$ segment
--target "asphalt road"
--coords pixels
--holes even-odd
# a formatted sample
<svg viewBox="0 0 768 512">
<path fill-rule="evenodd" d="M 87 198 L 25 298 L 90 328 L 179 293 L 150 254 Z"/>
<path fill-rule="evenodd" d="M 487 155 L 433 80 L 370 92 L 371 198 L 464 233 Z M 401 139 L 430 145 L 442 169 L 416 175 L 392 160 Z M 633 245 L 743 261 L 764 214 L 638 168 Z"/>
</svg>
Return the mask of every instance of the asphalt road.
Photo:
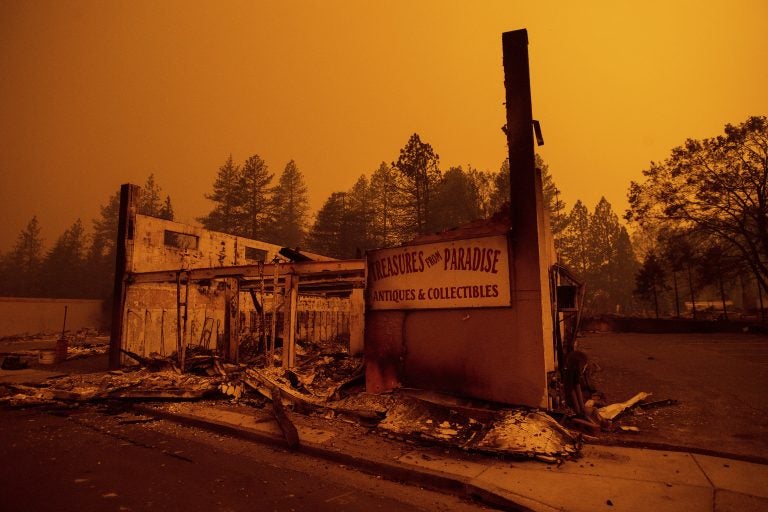
<svg viewBox="0 0 768 512">
<path fill-rule="evenodd" d="M 137 511 L 152 510 L 175 511 L 362 511 L 478 511 L 483 507 L 453 497 L 386 480 L 321 460 L 133 414 L 127 411 L 86 406 L 77 409 L 45 410 L 38 408 L 23 410 L 0 409 L 0 507 L 4 512 L 25 511 Z"/>
<path fill-rule="evenodd" d="M 651 400 L 676 399 L 677 405 L 645 410 L 637 409 L 622 418 L 621 423 L 640 427 L 640 433 L 621 433 L 613 437 L 617 440 L 658 443 L 768 459 L 768 336 L 748 334 L 657 334 L 612 333 L 608 334 L 589 334 L 579 340 L 579 346 L 596 365 L 594 375 L 597 386 L 611 403 L 624 401 L 640 391 L 652 392 Z"/>
</svg>

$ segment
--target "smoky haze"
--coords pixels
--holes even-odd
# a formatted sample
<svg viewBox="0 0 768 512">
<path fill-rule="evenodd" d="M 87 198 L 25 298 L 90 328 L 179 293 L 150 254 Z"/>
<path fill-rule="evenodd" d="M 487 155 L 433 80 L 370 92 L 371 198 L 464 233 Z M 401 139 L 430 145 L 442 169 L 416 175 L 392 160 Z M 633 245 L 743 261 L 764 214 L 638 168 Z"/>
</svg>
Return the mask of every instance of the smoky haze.
<svg viewBox="0 0 768 512">
<path fill-rule="evenodd" d="M 539 148 L 569 208 L 579 197 L 591 208 L 605 195 L 619 213 L 625 209 L 627 186 L 653 160 L 661 160 L 686 139 L 715 136 L 725 124 L 768 113 L 768 70 L 762 63 L 768 47 L 768 5 L 764 2 L 650 2 L 629 6 L 608 2 L 544 7 L 530 2 L 486 2 L 479 6 L 449 2 L 387 2 L 380 5 L 352 2 L 305 2 L 287 5 L 262 2 L 41 2 L 0 3 L 0 200 L 3 222 L 0 226 L 0 251 L 8 251 L 33 214 L 38 216 L 47 248 L 79 217 L 86 227 L 122 182 L 143 183 L 151 172 L 173 198 L 177 221 L 191 222 L 212 208 L 206 198 L 218 169 L 231 154 L 238 163 L 257 152 L 277 175 L 293 159 L 305 175 L 312 211 L 317 211 L 332 191 L 349 189 L 360 174 L 371 174 L 382 161 L 392 162 L 412 132 L 417 132 L 435 148 L 444 169 L 458 164 L 496 172 L 505 156 L 501 32 L 525 26 L 529 34 L 534 117 L 542 121 L 546 146 Z"/>
</svg>

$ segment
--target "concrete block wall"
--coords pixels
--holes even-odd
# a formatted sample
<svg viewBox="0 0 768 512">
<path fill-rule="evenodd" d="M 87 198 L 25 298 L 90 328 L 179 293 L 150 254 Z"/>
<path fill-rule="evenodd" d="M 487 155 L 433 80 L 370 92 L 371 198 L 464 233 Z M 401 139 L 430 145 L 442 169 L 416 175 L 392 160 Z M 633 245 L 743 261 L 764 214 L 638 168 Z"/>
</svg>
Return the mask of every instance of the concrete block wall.
<svg viewBox="0 0 768 512">
<path fill-rule="evenodd" d="M 102 330 L 107 328 L 109 320 L 103 300 L 65 299 L 31 298 L 0 297 L 0 337 L 26 335 L 61 333 L 64 321 L 64 310 L 67 305 L 67 315 L 66 330 L 72 332 L 86 328 L 90 328 Z"/>
</svg>

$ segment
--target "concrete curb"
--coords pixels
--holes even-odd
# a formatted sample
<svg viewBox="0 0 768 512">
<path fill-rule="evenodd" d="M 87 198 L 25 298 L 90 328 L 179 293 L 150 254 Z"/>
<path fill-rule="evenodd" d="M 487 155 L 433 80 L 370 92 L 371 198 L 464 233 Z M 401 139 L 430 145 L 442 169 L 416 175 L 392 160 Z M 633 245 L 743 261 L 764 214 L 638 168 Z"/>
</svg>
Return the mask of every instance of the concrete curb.
<svg viewBox="0 0 768 512">
<path fill-rule="evenodd" d="M 768 458 L 759 456 L 753 456 L 694 447 L 682 446 L 664 443 L 632 440 L 620 440 L 616 441 L 591 441 L 587 444 L 595 446 L 633 448 L 653 450 L 697 454 L 704 455 L 753 463 L 757 464 L 768 465 Z"/>
<path fill-rule="evenodd" d="M 419 468 L 351 455 L 341 451 L 329 449 L 318 444 L 302 440 L 296 451 L 310 456 L 353 467 L 369 474 L 377 475 L 395 481 L 408 482 L 431 490 L 450 493 L 470 500 L 479 501 L 500 510 L 511 511 L 530 511 L 557 510 L 524 496 L 509 498 L 510 492 L 497 490 L 494 486 L 473 481 L 474 479 L 424 468 Z M 287 449 L 285 440 L 281 437 L 226 423 L 187 414 L 170 412 L 139 404 L 134 404 L 133 410 L 142 414 L 167 420 L 175 423 L 199 428 L 249 441 L 261 443 Z"/>
</svg>

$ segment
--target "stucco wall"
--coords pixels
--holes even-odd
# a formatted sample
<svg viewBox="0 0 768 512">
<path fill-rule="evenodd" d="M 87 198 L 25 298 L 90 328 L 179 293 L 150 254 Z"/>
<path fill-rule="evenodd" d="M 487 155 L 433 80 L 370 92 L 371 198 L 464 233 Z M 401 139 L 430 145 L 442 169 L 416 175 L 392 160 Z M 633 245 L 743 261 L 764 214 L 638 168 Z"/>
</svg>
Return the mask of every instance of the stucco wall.
<svg viewBox="0 0 768 512">
<path fill-rule="evenodd" d="M 105 329 L 108 323 L 108 316 L 105 312 L 104 301 L 100 300 L 25 298 L 0 298 L 0 336 L 29 335 L 47 333 L 60 333 L 63 327 L 65 306 L 67 306 L 67 316 L 66 329 L 71 332 L 86 328 Z"/>
<path fill-rule="evenodd" d="M 257 260 L 247 258 L 247 249 L 259 251 L 262 261 L 269 262 L 278 255 L 281 246 L 208 230 L 175 222 L 137 214 L 135 218 L 134 237 L 128 245 L 130 264 L 128 270 L 132 272 L 143 272 L 159 270 L 169 270 L 254 264 Z"/>
</svg>

